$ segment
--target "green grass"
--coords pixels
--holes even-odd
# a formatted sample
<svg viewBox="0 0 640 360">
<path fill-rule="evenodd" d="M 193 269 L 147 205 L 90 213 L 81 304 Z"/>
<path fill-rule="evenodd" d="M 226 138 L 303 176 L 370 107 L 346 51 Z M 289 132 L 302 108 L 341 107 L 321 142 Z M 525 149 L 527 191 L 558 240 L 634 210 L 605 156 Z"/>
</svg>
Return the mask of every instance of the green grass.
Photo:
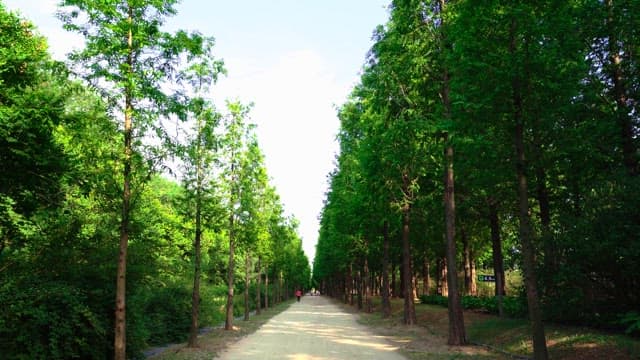
<svg viewBox="0 0 640 360">
<path fill-rule="evenodd" d="M 392 318 L 383 320 L 379 314 L 380 302 L 376 297 L 373 302 L 376 309 L 374 314 L 360 314 L 361 322 L 375 329 L 382 334 L 394 337 L 403 344 L 405 355 L 411 359 L 507 359 L 520 356 L 531 357 L 533 353 L 529 321 L 525 319 L 513 318 L 503 318 L 475 311 L 465 311 L 464 315 L 467 337 L 471 342 L 488 346 L 491 351 L 484 353 L 474 350 L 474 347 L 462 347 L 469 352 L 455 353 L 446 348 L 446 339 L 448 331 L 448 313 L 445 307 L 433 305 L 416 304 L 416 311 L 418 322 L 418 327 L 406 327 L 402 325 L 403 300 L 399 299 L 392 299 Z M 545 329 L 550 359 L 584 359 L 640 359 L 640 339 L 622 334 L 609 333 L 590 328 L 566 326 L 557 324 L 545 324 Z M 352 310 L 356 308 L 346 306 Z"/>
<path fill-rule="evenodd" d="M 545 331 L 550 357 L 557 359 L 597 359 L 601 358 L 614 359 L 640 359 L 640 339 L 620 334 L 612 334 L 589 328 L 567 326 L 555 324 L 545 324 Z M 471 341 L 489 345 L 510 353 L 531 356 L 533 351 L 532 347 L 529 323 L 527 319 L 514 319 L 491 317 L 484 319 L 476 319 L 467 325 L 467 331 L 468 337 Z"/>
</svg>

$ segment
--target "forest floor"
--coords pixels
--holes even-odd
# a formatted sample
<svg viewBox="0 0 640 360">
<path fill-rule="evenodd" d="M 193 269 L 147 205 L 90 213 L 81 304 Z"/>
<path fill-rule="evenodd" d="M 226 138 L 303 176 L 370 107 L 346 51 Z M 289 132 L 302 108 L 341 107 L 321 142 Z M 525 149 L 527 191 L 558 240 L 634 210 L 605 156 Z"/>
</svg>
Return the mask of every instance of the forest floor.
<svg viewBox="0 0 640 360">
<path fill-rule="evenodd" d="M 408 327 L 402 325 L 403 313 L 403 299 L 392 299 L 392 316 L 388 319 L 381 319 L 379 299 L 374 299 L 374 313 L 368 314 L 360 312 L 359 321 L 375 330 L 378 334 L 388 334 L 404 342 L 401 350 L 411 359 L 528 359 L 532 357 L 532 346 L 528 321 L 524 319 L 499 318 L 493 315 L 474 311 L 464 311 L 464 317 L 467 337 L 474 346 L 450 347 L 446 345 L 448 330 L 448 313 L 446 308 L 434 305 L 416 304 L 416 310 L 418 326 Z M 613 334 L 592 329 L 552 324 L 546 324 L 545 328 L 549 354 L 550 358 L 571 360 L 586 359 L 618 359 L 623 360 L 640 359 L 640 339 L 618 334 Z M 354 306 L 342 305 L 348 311 L 356 311 Z M 487 349 L 483 354 L 477 349 Z"/>
<path fill-rule="evenodd" d="M 313 297 L 307 296 L 299 303 L 288 301 L 253 317 L 248 321 L 237 321 L 233 331 L 215 329 L 199 338 L 199 347 L 189 349 L 183 344 L 172 346 L 161 354 L 150 358 L 158 360 L 179 360 L 212 359 L 219 355 L 223 359 L 281 358 L 318 360 L 323 359 L 373 359 L 376 355 L 371 350 L 382 350 L 382 360 L 397 356 L 396 349 L 408 359 L 528 359 L 532 352 L 527 320 L 521 319 L 501 319 L 489 314 L 467 311 L 464 315 L 468 339 L 475 345 L 461 347 L 447 346 L 446 341 L 448 325 L 447 309 L 439 306 L 416 304 L 418 325 L 411 327 L 402 326 L 403 299 L 392 299 L 392 316 L 388 319 L 382 319 L 379 313 L 379 299 L 374 299 L 374 313 L 358 312 L 357 308 L 325 297 Z M 547 324 L 546 331 L 550 359 L 640 359 L 640 340 L 620 335 L 610 334 L 588 329 Z"/>
</svg>

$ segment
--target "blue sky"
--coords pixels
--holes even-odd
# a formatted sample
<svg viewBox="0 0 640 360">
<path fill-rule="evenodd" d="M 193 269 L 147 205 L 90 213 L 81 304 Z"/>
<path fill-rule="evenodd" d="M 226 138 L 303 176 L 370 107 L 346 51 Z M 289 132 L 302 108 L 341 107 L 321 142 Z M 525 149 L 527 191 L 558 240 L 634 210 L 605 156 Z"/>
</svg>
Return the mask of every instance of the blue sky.
<svg viewBox="0 0 640 360">
<path fill-rule="evenodd" d="M 299 220 L 304 252 L 313 260 L 318 232 L 318 219 L 327 186 L 326 176 L 334 167 L 333 163 L 338 147 L 335 138 L 339 125 L 336 115 L 336 107 L 343 103 L 352 87 L 357 81 L 368 50 L 372 45 L 371 36 L 376 26 L 385 23 L 388 17 L 387 7 L 390 0 L 183 0 L 178 6 L 178 15 L 167 22 L 167 27 L 199 31 L 216 38 L 216 52 L 218 57 L 224 59 L 228 73 L 213 90 L 213 97 L 222 105 L 225 99 L 238 99 L 245 103 L 255 103 L 250 119 L 258 125 L 257 132 L 260 144 L 265 154 L 268 172 L 281 197 L 287 213 L 292 214 Z M 64 31 L 55 16 L 57 0 L 2 0 L 9 9 L 18 10 L 35 24 L 48 39 L 51 50 L 56 58 L 61 59 L 73 48 L 82 46 L 81 39 Z"/>
</svg>

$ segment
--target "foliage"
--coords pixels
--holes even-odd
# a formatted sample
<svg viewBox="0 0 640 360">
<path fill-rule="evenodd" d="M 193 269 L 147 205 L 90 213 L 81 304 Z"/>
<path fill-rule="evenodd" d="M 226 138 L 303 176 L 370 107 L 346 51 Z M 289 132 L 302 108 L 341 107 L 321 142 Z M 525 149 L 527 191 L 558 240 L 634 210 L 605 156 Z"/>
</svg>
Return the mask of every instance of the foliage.
<svg viewBox="0 0 640 360">
<path fill-rule="evenodd" d="M 64 359 L 75 358 L 98 359 L 104 358 L 104 354 L 108 322 L 97 309 L 93 308 L 86 291 L 65 283 L 46 281 L 32 281 L 28 283 L 4 282 L 0 288 L 0 300 L 4 305 L 0 313 L 0 346 L 3 350 L 3 356 L 8 359 Z"/>
<path fill-rule="evenodd" d="M 376 29 L 360 81 L 344 104 L 338 109 L 340 149 L 321 216 L 313 279 L 324 292 L 349 300 L 353 284 L 366 261 L 379 281 L 392 263 L 396 283 L 389 286 L 396 292 L 401 249 L 414 265 L 425 264 L 421 277 L 435 280 L 438 290 L 446 288 L 440 271 L 444 257 L 443 170 L 446 163 L 442 152 L 444 134 L 455 151 L 455 185 L 457 260 L 465 263 L 466 292 L 473 292 L 472 266 L 492 269 L 495 245 L 504 253 L 503 271 L 524 271 L 523 281 L 530 290 L 531 313 L 537 313 L 535 304 L 541 303 L 542 317 L 555 322 L 620 328 L 619 317 L 638 308 L 638 273 L 632 264 L 639 262 L 639 192 L 638 61 L 631 55 L 638 47 L 637 20 L 628 16 L 638 10 L 637 2 L 547 1 L 533 3 L 458 1 L 392 1 L 389 21 Z M 464 297 L 465 305 L 494 312 L 495 301 Z M 506 312 L 519 315 L 525 311 L 517 296 L 504 301 Z M 541 317 L 535 316 L 536 345 L 544 344 Z M 410 227 L 411 251 L 401 248 L 399 238 Z"/>
<path fill-rule="evenodd" d="M 466 310 L 472 310 L 481 311 L 493 314 L 498 314 L 498 298 L 494 296 L 487 296 L 483 297 L 473 296 L 461 296 L 462 307 Z M 522 318 L 527 316 L 527 306 L 525 296 L 506 296 L 502 298 L 504 310 L 504 314 L 508 317 L 517 318 Z M 448 300 L 446 296 L 436 295 L 422 295 L 420 298 L 421 303 L 426 304 L 438 305 L 446 307 L 448 306 Z"/>
<path fill-rule="evenodd" d="M 640 312 L 632 311 L 627 313 L 620 317 L 619 322 L 622 325 L 626 327 L 625 334 L 631 334 L 636 335 L 640 334 Z"/>
</svg>

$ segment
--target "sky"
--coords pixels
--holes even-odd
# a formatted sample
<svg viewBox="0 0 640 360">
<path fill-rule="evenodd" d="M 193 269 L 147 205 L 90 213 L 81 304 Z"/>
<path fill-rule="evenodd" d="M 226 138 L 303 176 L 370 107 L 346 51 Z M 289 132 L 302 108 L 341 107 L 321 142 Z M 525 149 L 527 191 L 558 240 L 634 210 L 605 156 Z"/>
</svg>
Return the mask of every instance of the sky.
<svg viewBox="0 0 640 360">
<path fill-rule="evenodd" d="M 299 232 L 303 240 L 303 249 L 312 262 L 314 258 L 319 226 L 319 217 L 328 185 L 327 176 L 334 167 L 334 160 L 338 150 L 336 138 L 339 127 L 336 108 L 345 102 L 350 91 L 357 82 L 368 51 L 373 44 L 371 39 L 375 26 L 385 24 L 388 18 L 388 0 L 184 0 L 177 6 L 178 14 L 166 22 L 167 30 L 178 29 L 197 31 L 216 39 L 215 54 L 224 60 L 228 75 L 220 79 L 212 94 L 217 104 L 223 104 L 226 99 L 255 104 L 249 117 L 258 126 L 256 130 L 260 146 L 264 153 L 267 170 L 288 214 L 295 216 L 300 222 Z M 60 22 L 55 17 L 57 0 L 0 0 L 9 9 L 19 11 L 36 25 L 41 34 L 48 38 L 50 49 L 56 59 L 62 60 L 70 50 L 82 47 L 82 39 L 63 30 Z"/>
</svg>

